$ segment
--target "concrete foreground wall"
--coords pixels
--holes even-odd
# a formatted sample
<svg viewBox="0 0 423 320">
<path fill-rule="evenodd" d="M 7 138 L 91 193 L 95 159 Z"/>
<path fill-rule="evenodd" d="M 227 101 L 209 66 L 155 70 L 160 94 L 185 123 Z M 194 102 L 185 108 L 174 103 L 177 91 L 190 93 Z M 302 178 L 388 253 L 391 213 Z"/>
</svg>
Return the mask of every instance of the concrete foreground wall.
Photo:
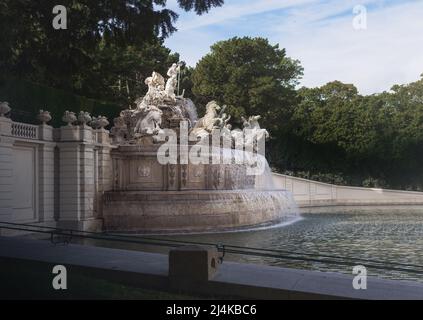
<svg viewBox="0 0 423 320">
<path fill-rule="evenodd" d="M 365 188 L 342 186 L 338 186 L 314 181 L 273 173 L 273 181 L 276 188 L 286 189 L 291 192 L 300 208 L 315 207 L 338 206 L 344 206 L 391 205 L 423 205 L 423 192 L 417 192 L 379 189 L 373 188 Z"/>
<path fill-rule="evenodd" d="M 52 226 L 98 230 L 101 226 L 102 194 L 112 188 L 111 160 L 110 153 L 113 147 L 109 140 L 109 132 L 103 129 L 94 129 L 85 125 L 69 125 L 56 129 L 46 124 L 36 125 L 14 122 L 8 118 L 0 116 L 0 221 L 23 223 L 37 223 Z"/>
<path fill-rule="evenodd" d="M 66 246 L 58 246 L 46 241 L 18 238 L 0 237 L 0 263 L 6 269 L 9 263 L 29 264 L 51 273 L 53 265 L 61 264 L 67 268 L 69 278 L 75 272 L 84 273 L 88 276 L 116 282 L 125 285 L 161 291 L 168 291 L 193 295 L 197 294 L 215 299 L 216 297 L 234 299 L 282 299 L 287 300 L 310 299 L 339 299 L 396 300 L 400 299 L 423 300 L 423 284 L 417 282 L 388 280 L 368 277 L 366 290 L 354 290 L 353 285 L 353 277 L 348 266 L 345 270 L 346 274 L 290 269 L 271 266 L 235 263 L 223 260 L 223 264 L 216 264 L 217 269 L 206 275 L 201 263 L 195 256 L 188 261 L 184 259 L 178 261 L 183 264 L 176 269 L 174 261 L 172 269 L 179 272 L 170 272 L 172 261 L 167 255 L 152 253 L 71 244 Z M 183 272 L 184 269 L 192 271 L 191 274 Z M 6 273 L 0 275 L 8 277 Z"/>
</svg>

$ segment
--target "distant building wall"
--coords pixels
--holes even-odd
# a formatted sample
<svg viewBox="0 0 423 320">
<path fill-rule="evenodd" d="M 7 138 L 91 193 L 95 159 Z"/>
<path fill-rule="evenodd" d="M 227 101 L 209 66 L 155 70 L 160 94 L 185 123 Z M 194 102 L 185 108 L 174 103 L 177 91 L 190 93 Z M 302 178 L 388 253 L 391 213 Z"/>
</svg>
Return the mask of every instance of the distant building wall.
<svg viewBox="0 0 423 320">
<path fill-rule="evenodd" d="M 423 192 L 417 192 L 403 191 L 372 188 L 366 188 L 342 186 L 338 186 L 284 175 L 273 173 L 273 180 L 276 188 L 285 189 L 291 192 L 298 205 L 303 208 L 308 207 L 340 206 L 359 205 L 423 205 Z"/>
</svg>

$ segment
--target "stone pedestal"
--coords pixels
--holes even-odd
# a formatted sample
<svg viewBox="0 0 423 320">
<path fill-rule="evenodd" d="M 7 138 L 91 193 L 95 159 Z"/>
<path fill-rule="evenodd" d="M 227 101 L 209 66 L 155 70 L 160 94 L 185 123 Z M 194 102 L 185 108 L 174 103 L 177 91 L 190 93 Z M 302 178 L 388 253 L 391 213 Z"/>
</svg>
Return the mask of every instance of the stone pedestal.
<svg viewBox="0 0 423 320">
<path fill-rule="evenodd" d="M 60 208 L 59 225 L 77 225 L 82 221 L 88 221 L 94 219 L 94 215 L 95 187 L 96 183 L 95 178 L 95 161 L 94 156 L 93 129 L 84 125 L 82 126 L 66 126 L 61 128 L 61 142 L 58 143 L 59 151 L 59 159 L 60 165 L 59 169 L 60 185 Z"/>
<path fill-rule="evenodd" d="M 68 126 L 64 126 L 60 128 L 60 140 L 63 142 L 67 142 L 78 141 L 80 140 L 80 136 L 79 127 L 75 126 L 69 125 Z"/>
<path fill-rule="evenodd" d="M 7 136 L 11 136 L 12 128 L 12 120 L 8 118 L 0 116 L 0 135 Z"/>
<path fill-rule="evenodd" d="M 39 170 L 38 174 L 39 178 L 39 218 L 40 222 L 47 222 L 54 221 L 55 217 L 55 201 L 58 201 L 55 198 L 55 167 L 56 163 L 55 158 L 55 143 L 46 143 L 39 146 L 38 150 L 39 162 Z"/>
<path fill-rule="evenodd" d="M 41 124 L 39 127 L 39 139 L 44 141 L 45 143 L 39 145 L 38 149 L 39 165 L 39 218 L 39 222 L 49 222 L 54 221 L 55 217 L 55 164 L 56 166 L 55 157 L 55 147 L 56 145 L 53 141 L 53 127 L 46 124 Z"/>
<path fill-rule="evenodd" d="M 12 122 L 10 119 L 0 116 L 0 221 L 11 221 L 13 212 L 13 171 L 14 167 L 13 160 L 13 139 L 10 138 L 11 132 L 11 126 Z M 1 229 L 0 232 L 1 235 Z"/>
<path fill-rule="evenodd" d="M 202 282 L 211 280 L 217 271 L 218 265 L 218 253 L 216 248 L 211 248 L 196 246 L 187 246 L 171 250 L 169 254 L 169 278 L 172 283 L 189 282 Z"/>
<path fill-rule="evenodd" d="M 179 160 L 177 164 L 170 164 L 164 165 L 160 164 L 157 158 L 158 151 L 161 145 L 157 144 L 140 146 L 136 145 L 122 145 L 112 151 L 111 156 L 113 160 L 113 167 L 114 191 L 170 191 L 209 190 L 230 190 L 251 189 L 255 189 L 255 177 L 247 175 L 246 168 L 244 165 L 202 164 L 181 164 Z M 190 152 L 192 145 L 176 145 L 175 150 L 186 150 Z"/>
<path fill-rule="evenodd" d="M 45 141 L 53 141 L 53 127 L 45 124 L 41 124 L 40 126 L 39 124 L 39 139 Z"/>
<path fill-rule="evenodd" d="M 84 124 L 82 125 L 80 125 L 78 129 L 79 129 L 79 135 L 80 139 L 79 140 L 84 142 L 91 143 L 95 140 L 94 137 L 94 133 L 92 128 Z"/>
<path fill-rule="evenodd" d="M 109 131 L 102 129 L 97 129 L 96 134 L 97 144 L 95 148 L 95 159 L 97 171 L 97 175 L 95 176 L 96 184 L 96 192 L 95 215 L 98 219 L 102 217 L 103 207 L 102 196 L 105 192 L 113 190 L 113 178 L 112 163 L 111 152 L 115 147 L 110 144 L 110 140 Z"/>
<path fill-rule="evenodd" d="M 100 144 L 106 145 L 110 145 L 111 141 L 110 140 L 110 134 L 108 130 L 104 129 L 99 129 L 95 130 L 97 137 L 97 142 Z"/>
</svg>

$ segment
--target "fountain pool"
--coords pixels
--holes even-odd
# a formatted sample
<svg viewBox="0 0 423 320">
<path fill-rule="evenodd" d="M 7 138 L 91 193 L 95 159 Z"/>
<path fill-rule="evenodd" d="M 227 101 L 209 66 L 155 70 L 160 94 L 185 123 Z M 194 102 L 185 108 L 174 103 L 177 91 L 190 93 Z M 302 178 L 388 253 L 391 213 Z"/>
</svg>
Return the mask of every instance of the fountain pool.
<svg viewBox="0 0 423 320">
<path fill-rule="evenodd" d="M 353 258 L 374 260 L 417 265 L 423 265 L 423 252 L 421 248 L 423 244 L 423 207 L 394 207 L 344 207 L 332 209 L 322 209 L 320 213 L 302 213 L 301 218 L 279 226 L 259 227 L 254 230 L 240 230 L 236 232 L 231 232 L 158 236 L 154 238 L 201 242 L 293 251 L 306 254 L 314 253 Z M 224 260 L 302 269 L 339 272 L 348 274 L 352 274 L 352 267 L 313 262 L 293 261 L 288 261 L 271 258 L 251 256 L 244 256 L 227 254 Z M 392 279 L 423 281 L 423 276 L 418 274 L 404 271 L 376 270 L 369 268 L 368 275 Z M 134 244 L 130 245 L 96 241 L 89 244 L 165 253 L 167 249 Z"/>
<path fill-rule="evenodd" d="M 248 232 L 199 235 L 174 236 L 171 238 L 202 242 L 225 243 L 235 245 L 292 251 L 303 253 L 314 253 L 361 259 L 374 260 L 417 265 L 423 265 L 423 252 L 421 248 L 423 244 L 423 208 L 386 207 L 350 208 L 345 207 L 328 210 L 323 210 L 319 213 L 306 213 L 301 215 L 302 219 L 282 227 Z M 236 261 L 272 265 L 277 266 L 347 273 L 351 274 L 352 267 L 309 262 L 285 261 L 269 258 L 233 255 L 227 258 Z M 405 272 L 369 269 L 369 274 L 392 279 L 405 279 L 423 281 L 423 275 Z"/>
</svg>

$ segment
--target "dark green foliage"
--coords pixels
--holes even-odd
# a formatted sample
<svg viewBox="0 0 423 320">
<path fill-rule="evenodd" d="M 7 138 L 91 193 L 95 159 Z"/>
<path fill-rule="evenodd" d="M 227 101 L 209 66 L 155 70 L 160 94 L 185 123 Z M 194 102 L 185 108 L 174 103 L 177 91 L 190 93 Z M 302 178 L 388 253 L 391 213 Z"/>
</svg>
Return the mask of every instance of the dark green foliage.
<svg viewBox="0 0 423 320">
<path fill-rule="evenodd" d="M 12 108 L 12 120 L 30 123 L 37 123 L 36 116 L 41 109 L 50 111 L 53 119 L 49 124 L 58 127 L 64 124 L 61 119 L 66 110 L 77 112 L 82 110 L 87 111 L 94 115 L 103 115 L 107 117 L 111 120 L 119 115 L 121 108 L 119 105 L 108 102 L 101 101 L 78 96 L 62 90 L 54 89 L 45 86 L 32 83 L 28 81 L 15 79 L 10 79 L 6 81 L 0 79 L 0 95 L 4 101 L 8 101 Z"/>
<path fill-rule="evenodd" d="M 267 146 L 267 156 L 272 166 L 282 172 L 288 170 L 320 180 L 359 185 L 412 189 L 423 189 L 423 79 L 407 85 L 394 86 L 391 91 L 369 96 L 360 95 L 354 86 L 335 81 L 318 88 L 296 88 L 303 71 L 299 61 L 287 57 L 285 50 L 269 43 L 267 39 L 243 37 L 218 42 L 194 69 L 187 68 L 181 78 L 181 89 L 186 89 L 185 96 L 193 98 L 200 110 L 208 101 L 215 99 L 221 104 L 228 104 L 228 112 L 233 115 L 233 125 L 240 126 L 240 117 L 259 114 L 263 116 L 261 124 L 270 131 L 271 138 Z M 54 119 L 52 125 L 59 126 L 63 112 L 68 109 L 74 111 L 85 110 L 96 115 L 101 114 L 113 118 L 146 90 L 144 80 L 154 70 L 164 74 L 168 66 L 180 58 L 162 45 L 164 39 L 176 30 L 174 24 L 178 15 L 166 7 L 167 0 L 62 0 L 60 4 L 68 7 L 68 29 L 59 31 L 52 28 L 52 8 L 59 3 L 51 0 L 0 0 L 0 101 L 9 101 L 14 111 L 14 120 L 31 121 L 40 108 L 51 111 Z M 202 15 L 212 8 L 223 4 L 223 0 L 178 0 L 179 7 Z"/>
<path fill-rule="evenodd" d="M 294 90 L 302 73 L 302 69 L 298 61 L 286 57 L 284 49 L 270 45 L 266 39 L 258 38 L 234 38 L 214 44 L 210 53 L 203 58 L 192 73 L 192 89 L 195 101 L 203 105 L 211 99 L 217 99 L 219 103 L 228 105 L 230 113 L 239 119 L 241 115 L 262 114 L 264 120 L 260 122 L 270 131 L 271 138 L 266 147 L 267 157 L 272 168 L 280 172 L 290 171 L 299 176 L 326 182 L 373 187 L 385 187 L 416 190 L 423 190 L 423 79 L 407 85 L 394 86 L 391 91 L 369 96 L 360 95 L 354 85 L 335 81 L 318 88 L 303 88 Z"/>
<path fill-rule="evenodd" d="M 374 187 L 386 187 L 421 190 L 423 186 L 423 79 L 408 85 L 394 86 L 391 91 L 375 95 L 361 96 L 353 85 L 349 85 L 336 81 L 325 85 L 319 88 L 303 88 L 298 91 L 301 101 L 297 106 L 291 120 L 294 128 L 294 134 L 303 141 L 300 145 L 311 144 L 316 147 L 314 152 L 304 158 L 312 160 L 312 164 L 306 165 L 301 168 L 315 172 L 342 172 L 349 183 Z M 331 151 L 330 160 L 325 155 L 324 149 L 329 147 Z M 290 150 L 295 154 L 299 148 L 298 144 L 296 149 Z"/>
<path fill-rule="evenodd" d="M 166 7 L 166 0 L 65 0 L 58 2 L 54 0 L 35 1 L 31 0 L 1 0 L 0 5 L 0 73 L 14 76 L 52 87 L 74 92 L 87 97 L 104 99 L 127 104 L 143 91 L 143 80 L 158 66 L 165 68 L 180 58 L 175 54 L 170 54 L 170 50 L 163 46 L 163 40 L 175 31 L 174 23 L 178 17 L 176 13 Z M 213 7 L 223 5 L 223 0 L 179 0 L 180 6 L 187 11 L 192 10 L 199 14 L 205 13 Z M 53 17 L 52 8 L 59 4 L 66 7 L 68 28 L 64 30 L 55 30 L 52 26 Z"/>
<path fill-rule="evenodd" d="M 187 11 L 189 11 L 193 10 L 198 14 L 202 14 L 209 11 L 212 7 L 215 7 L 223 5 L 224 1 L 225 0 L 178 0 L 180 7 Z"/>
<path fill-rule="evenodd" d="M 302 69 L 298 61 L 288 58 L 284 49 L 279 49 L 278 45 L 272 46 L 267 39 L 260 38 L 238 37 L 219 42 L 213 45 L 210 53 L 201 59 L 192 73 L 193 93 L 197 96 L 197 100 L 201 106 L 213 99 L 228 106 L 228 112 L 233 115 L 235 121 L 240 121 L 240 117 L 259 114 L 263 116 L 262 123 L 268 128 L 276 130 L 290 112 L 290 108 L 295 98 L 295 86 L 302 73 Z"/>
</svg>

